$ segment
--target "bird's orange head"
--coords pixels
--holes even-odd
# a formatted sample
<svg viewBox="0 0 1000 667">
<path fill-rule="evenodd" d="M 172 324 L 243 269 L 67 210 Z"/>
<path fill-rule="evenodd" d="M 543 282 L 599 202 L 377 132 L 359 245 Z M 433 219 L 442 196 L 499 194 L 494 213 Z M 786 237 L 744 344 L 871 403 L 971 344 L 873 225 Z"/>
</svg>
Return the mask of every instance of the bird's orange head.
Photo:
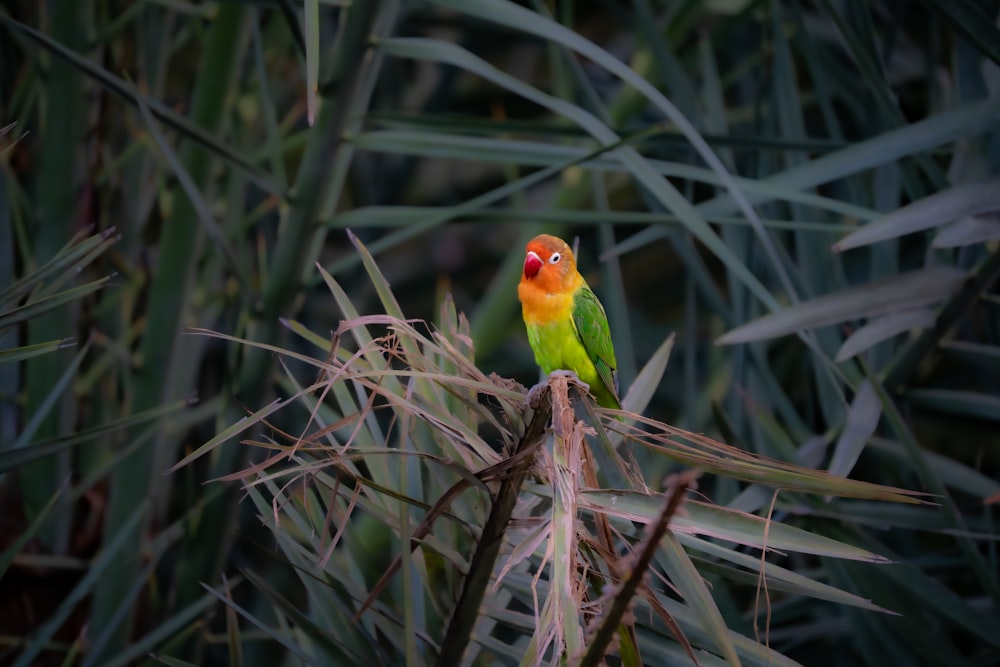
<svg viewBox="0 0 1000 667">
<path fill-rule="evenodd" d="M 576 269 L 576 262 L 571 248 L 563 240 L 549 234 L 541 234 L 527 243 L 521 284 L 530 284 L 549 293 L 555 293 L 574 287 L 579 275 Z"/>
</svg>

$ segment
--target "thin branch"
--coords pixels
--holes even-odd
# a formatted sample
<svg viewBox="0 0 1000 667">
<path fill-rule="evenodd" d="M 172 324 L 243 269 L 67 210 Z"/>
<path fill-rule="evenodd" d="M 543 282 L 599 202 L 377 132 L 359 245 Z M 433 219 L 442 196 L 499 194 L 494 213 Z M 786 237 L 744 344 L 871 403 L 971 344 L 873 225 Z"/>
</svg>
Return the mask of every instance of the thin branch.
<svg viewBox="0 0 1000 667">
<path fill-rule="evenodd" d="M 578 667 L 595 667 L 601 663 L 632 602 L 649 568 L 660 541 L 668 529 L 670 520 L 677 512 L 688 490 L 693 484 L 699 473 L 691 471 L 676 476 L 657 521 L 647 526 L 644 542 L 639 547 L 634 565 L 628 570 L 627 577 L 614 592 L 610 607 L 600 620 L 600 624 L 592 634 L 588 642 L 588 648 Z M 696 659 L 688 644 L 688 651 L 691 658 L 698 664 Z"/>
</svg>

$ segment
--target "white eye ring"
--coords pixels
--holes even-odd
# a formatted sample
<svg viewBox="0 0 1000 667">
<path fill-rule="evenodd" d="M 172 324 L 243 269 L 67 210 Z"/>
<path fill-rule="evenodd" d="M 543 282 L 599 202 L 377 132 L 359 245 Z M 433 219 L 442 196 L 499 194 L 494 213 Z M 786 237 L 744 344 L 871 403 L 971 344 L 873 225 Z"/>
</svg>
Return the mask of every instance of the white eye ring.
<svg viewBox="0 0 1000 667">
<path fill-rule="evenodd" d="M 550 256 L 549 263 L 554 264 L 558 263 L 560 261 L 561 257 L 560 253 L 556 252 L 558 253 L 554 253 Z"/>
</svg>

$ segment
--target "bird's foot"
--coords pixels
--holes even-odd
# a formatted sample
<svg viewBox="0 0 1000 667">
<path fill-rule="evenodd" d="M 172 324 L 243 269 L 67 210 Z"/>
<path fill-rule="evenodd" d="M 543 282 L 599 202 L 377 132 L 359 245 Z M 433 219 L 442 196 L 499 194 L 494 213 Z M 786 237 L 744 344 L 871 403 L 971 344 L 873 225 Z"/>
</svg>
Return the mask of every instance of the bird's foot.
<svg viewBox="0 0 1000 667">
<path fill-rule="evenodd" d="M 579 378 L 579 377 L 574 371 L 568 370 L 556 370 L 549 374 L 549 378 L 553 378 L 557 377 L 566 379 L 570 383 L 574 383 L 583 389 L 584 392 L 589 393 L 590 391 L 590 386 Z"/>
<path fill-rule="evenodd" d="M 533 409 L 537 409 L 539 407 L 543 393 L 549 386 L 549 382 L 554 378 L 560 378 L 564 379 L 571 384 L 575 384 L 583 389 L 583 391 L 589 393 L 590 389 L 589 385 L 580 379 L 576 373 L 570 370 L 556 370 L 548 375 L 546 379 L 531 387 L 528 392 L 526 397 L 527 405 Z"/>
</svg>

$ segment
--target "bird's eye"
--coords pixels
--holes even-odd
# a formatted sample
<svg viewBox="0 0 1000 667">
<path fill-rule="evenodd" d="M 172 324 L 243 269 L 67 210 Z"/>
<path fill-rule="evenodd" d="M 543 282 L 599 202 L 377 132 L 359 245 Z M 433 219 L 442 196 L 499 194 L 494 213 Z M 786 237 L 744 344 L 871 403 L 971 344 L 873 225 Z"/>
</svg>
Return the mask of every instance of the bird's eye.
<svg viewBox="0 0 1000 667">
<path fill-rule="evenodd" d="M 560 253 L 556 252 L 558 253 L 553 253 L 550 257 L 549 262 L 552 264 L 556 264 L 560 261 L 561 257 Z"/>
</svg>

